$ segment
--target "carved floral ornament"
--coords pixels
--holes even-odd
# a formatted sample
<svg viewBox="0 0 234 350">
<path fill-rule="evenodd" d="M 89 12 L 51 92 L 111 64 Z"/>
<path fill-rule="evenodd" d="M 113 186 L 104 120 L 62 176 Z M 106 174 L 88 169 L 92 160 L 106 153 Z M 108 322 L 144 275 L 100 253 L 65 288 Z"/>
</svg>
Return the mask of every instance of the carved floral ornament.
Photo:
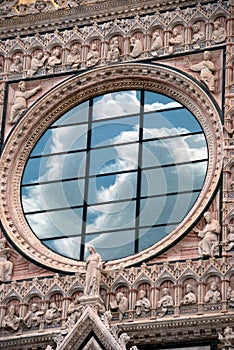
<svg viewBox="0 0 234 350">
<path fill-rule="evenodd" d="M 89 98 L 106 93 L 126 89 L 146 89 L 164 94 L 180 102 L 191 111 L 201 125 L 205 134 L 209 151 L 209 159 L 207 173 L 203 188 L 195 204 L 190 212 L 175 230 L 155 245 L 135 255 L 117 260 L 107 262 L 107 268 L 116 268 L 120 263 L 126 266 L 142 261 L 158 253 L 191 228 L 193 223 L 198 219 L 207 205 L 218 183 L 222 166 L 222 128 L 218 112 L 210 98 L 206 94 L 204 90 L 186 76 L 167 67 L 142 64 L 128 64 L 124 65 L 114 65 L 110 67 L 102 68 L 76 76 L 61 84 L 45 95 L 30 109 L 15 127 L 6 144 L 0 165 L 1 191 L 1 206 L 0 211 L 4 228 L 11 240 L 25 255 L 43 265 L 58 270 L 73 272 L 79 267 L 84 269 L 84 263 L 61 256 L 46 248 L 36 237 L 28 226 L 21 207 L 20 196 L 20 188 L 23 171 L 31 150 L 50 124 L 71 108 Z"/>
</svg>

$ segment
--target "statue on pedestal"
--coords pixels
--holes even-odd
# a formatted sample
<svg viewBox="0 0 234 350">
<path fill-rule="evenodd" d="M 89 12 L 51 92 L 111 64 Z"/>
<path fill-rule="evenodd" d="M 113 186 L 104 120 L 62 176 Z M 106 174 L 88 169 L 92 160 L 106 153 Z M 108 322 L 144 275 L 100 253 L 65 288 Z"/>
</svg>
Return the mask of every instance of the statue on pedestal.
<svg viewBox="0 0 234 350">
<path fill-rule="evenodd" d="M 99 295 L 100 291 L 101 273 L 102 263 L 102 259 L 100 254 L 96 252 L 96 249 L 91 245 L 90 244 L 87 248 L 90 254 L 86 262 L 86 270 L 85 285 L 84 294 L 85 296 L 90 295 Z"/>
</svg>

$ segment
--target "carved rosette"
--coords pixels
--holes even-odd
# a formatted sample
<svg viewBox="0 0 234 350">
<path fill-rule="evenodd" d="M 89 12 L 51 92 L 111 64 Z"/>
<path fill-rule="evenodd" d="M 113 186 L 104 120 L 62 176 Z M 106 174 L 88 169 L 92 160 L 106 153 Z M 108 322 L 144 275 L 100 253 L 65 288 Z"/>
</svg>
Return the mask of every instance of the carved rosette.
<svg viewBox="0 0 234 350">
<path fill-rule="evenodd" d="M 1 205 L 0 212 L 5 230 L 13 243 L 29 258 L 47 267 L 62 271 L 73 272 L 79 268 L 84 269 L 84 263 L 60 256 L 46 248 L 35 236 L 29 227 L 23 213 L 20 200 L 20 188 L 23 171 L 31 150 L 50 124 L 71 108 L 85 100 L 98 95 L 114 91 L 132 89 L 146 89 L 167 95 L 181 103 L 190 110 L 202 126 L 206 138 L 209 151 L 209 158 L 207 174 L 203 188 L 195 204 L 190 212 L 177 228 L 172 231 L 169 235 L 153 246 L 135 255 L 106 263 L 109 268 L 116 268 L 120 263 L 127 267 L 160 252 L 190 229 L 208 204 L 218 184 L 222 167 L 222 128 L 218 112 L 213 102 L 207 95 L 204 90 L 193 81 L 183 74 L 170 68 L 162 66 L 142 64 L 126 64 L 102 68 L 73 77 L 50 91 L 29 110 L 15 128 L 8 140 L 4 149 L 0 165 L 1 191 Z"/>
</svg>

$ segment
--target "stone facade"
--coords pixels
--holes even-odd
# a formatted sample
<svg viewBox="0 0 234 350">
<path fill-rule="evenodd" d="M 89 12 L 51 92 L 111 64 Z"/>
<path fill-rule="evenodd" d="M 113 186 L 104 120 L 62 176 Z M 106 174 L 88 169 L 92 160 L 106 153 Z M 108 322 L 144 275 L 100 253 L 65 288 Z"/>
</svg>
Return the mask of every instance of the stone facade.
<svg viewBox="0 0 234 350">
<path fill-rule="evenodd" d="M 17 0 L 0 2 L 0 112 L 2 153 L 0 164 L 1 193 L 0 286 L 0 348 L 7 349 L 61 350 L 66 349 L 153 349 L 163 347 L 210 346 L 214 349 L 233 348 L 234 306 L 234 215 L 233 206 L 234 194 L 233 111 L 234 97 L 233 76 L 234 4 L 232 0 L 206 1 L 181 0 L 177 1 L 128 0 L 64 1 Z M 77 104 L 97 95 L 124 89 L 146 89 L 164 94 L 180 102 L 190 110 L 199 122 L 205 134 L 209 155 L 207 173 L 203 188 L 194 206 L 183 221 L 163 240 L 133 256 L 106 262 L 102 266 L 99 285 L 93 294 L 87 293 L 86 263 L 61 256 L 45 247 L 35 236 L 28 225 L 22 210 L 20 188 L 25 164 L 35 144 L 52 122 Z"/>
</svg>

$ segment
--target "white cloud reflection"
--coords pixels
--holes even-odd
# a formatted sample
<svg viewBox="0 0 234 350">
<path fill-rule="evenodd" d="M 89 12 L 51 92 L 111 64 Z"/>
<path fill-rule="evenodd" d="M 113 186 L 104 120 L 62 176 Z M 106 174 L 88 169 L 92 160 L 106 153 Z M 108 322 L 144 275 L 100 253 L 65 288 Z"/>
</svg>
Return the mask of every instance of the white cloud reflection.
<svg viewBox="0 0 234 350">
<path fill-rule="evenodd" d="M 134 172 L 117 174 L 111 184 L 91 186 L 93 203 L 111 202 L 110 203 L 92 206 L 88 208 L 88 215 L 87 232 L 99 232 L 114 229 L 125 229 L 135 227 L 135 201 L 114 203 L 110 201 L 115 200 L 136 197 L 136 177 Z M 165 164 L 173 158 L 174 163 L 203 159 L 207 157 L 207 150 L 203 134 L 168 139 L 164 142 L 157 142 L 151 141 L 144 143 L 143 150 L 144 164 L 148 166 L 160 165 L 161 161 L 157 155 L 161 157 L 165 154 Z M 72 233 L 80 234 L 82 222 L 82 210 L 68 210 L 56 213 L 36 214 L 28 216 L 31 227 L 39 238 Z M 111 155 L 100 160 L 99 173 L 118 172 L 136 168 L 138 157 L 138 148 L 135 143 L 123 147 L 117 145 L 138 139 L 139 125 L 132 125 L 131 130 L 122 131 L 109 142 L 113 145 L 115 156 Z M 107 95 L 98 99 L 94 105 L 94 119 L 99 119 L 135 113 L 139 113 L 140 104 L 135 91 L 126 91 Z M 68 127 L 52 130 L 50 142 L 46 146 L 50 153 L 55 153 L 76 148 L 81 148 L 85 147 L 87 129 L 83 126 L 77 129 Z M 59 156 L 53 156 L 41 161 L 41 176 L 39 175 L 38 181 L 48 181 L 61 178 L 64 172 L 63 165 L 73 173 L 76 166 L 76 175 L 84 174 L 85 162 L 80 159 L 74 164 L 74 156 L 69 163 L 68 158 Z M 53 186 L 46 186 L 46 194 L 42 186 L 32 186 L 22 193 L 22 199 L 24 211 L 40 211 L 46 206 L 51 206 L 55 200 Z M 132 243 L 133 234 L 108 233 L 103 235 L 95 235 L 89 240 L 89 244 L 93 244 L 98 249 L 109 247 L 118 248 Z M 172 171 L 176 178 L 178 191 L 187 184 L 188 188 L 193 188 L 194 179 L 205 176 L 205 170 L 204 163 L 194 167 L 176 167 Z M 173 136 L 190 132 L 186 127 L 175 127 L 165 120 L 165 126 L 160 128 L 149 127 L 144 129 L 144 138 L 148 139 Z M 49 245 L 62 254 L 79 259 L 78 246 L 74 245 L 75 238 L 55 241 Z M 151 175 L 145 180 L 146 192 L 148 185 L 153 193 L 164 193 L 167 189 L 167 183 L 164 172 L 160 168 L 160 175 L 155 180 Z M 178 200 L 170 214 L 173 218 L 182 212 L 186 213 L 189 198 L 185 201 Z M 155 208 L 150 216 L 154 215 L 154 223 L 156 223 L 164 208 L 165 198 L 161 198 L 160 207 Z M 163 103 L 153 102 L 155 103 L 145 105 L 146 111 L 165 108 Z M 62 186 L 59 190 L 63 205 L 70 205 Z M 177 107 L 181 105 L 176 102 L 168 102 L 166 107 Z M 148 206 L 146 204 L 142 212 L 143 217 L 147 217 Z M 78 181 L 76 186 L 80 186 Z"/>
</svg>

